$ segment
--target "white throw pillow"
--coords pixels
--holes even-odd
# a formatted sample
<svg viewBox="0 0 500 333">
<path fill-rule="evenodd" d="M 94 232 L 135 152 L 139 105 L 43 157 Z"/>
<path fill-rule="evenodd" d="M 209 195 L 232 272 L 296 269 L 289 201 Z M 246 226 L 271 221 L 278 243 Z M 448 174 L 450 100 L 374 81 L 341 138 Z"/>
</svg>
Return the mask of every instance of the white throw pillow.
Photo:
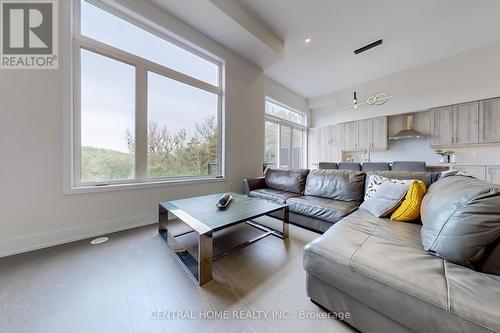
<svg viewBox="0 0 500 333">
<path fill-rule="evenodd" d="M 411 180 L 405 180 L 391 179 L 377 175 L 369 174 L 369 179 L 363 202 L 360 207 L 378 217 L 385 217 L 394 211 L 399 205 L 404 198 L 408 190 Z"/>
</svg>

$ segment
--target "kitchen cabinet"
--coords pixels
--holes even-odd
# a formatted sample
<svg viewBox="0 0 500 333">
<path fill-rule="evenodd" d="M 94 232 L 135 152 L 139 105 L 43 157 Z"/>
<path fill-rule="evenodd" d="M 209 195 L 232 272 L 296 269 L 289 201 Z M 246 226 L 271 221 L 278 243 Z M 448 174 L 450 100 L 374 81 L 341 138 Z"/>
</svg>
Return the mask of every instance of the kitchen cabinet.
<svg viewBox="0 0 500 333">
<path fill-rule="evenodd" d="M 479 141 L 479 102 L 473 102 L 465 103 L 433 109 L 431 111 L 431 123 L 432 145 L 446 145 L 446 146 L 477 144 Z"/>
<path fill-rule="evenodd" d="M 308 131 L 308 164 L 309 168 L 313 169 L 317 169 L 320 161 L 321 134 L 321 128 L 310 128 Z"/>
<path fill-rule="evenodd" d="M 486 169 L 486 180 L 491 183 L 493 184 L 500 185 L 500 166 L 487 166 Z"/>
<path fill-rule="evenodd" d="M 432 145 L 451 145 L 453 142 L 453 106 L 447 106 L 445 107 L 436 108 L 431 110 L 431 134 L 432 136 L 431 141 Z"/>
<path fill-rule="evenodd" d="M 338 125 L 334 125 L 321 128 L 320 133 L 321 138 L 320 141 L 320 153 L 319 162 L 336 162 L 340 161 L 341 157 L 341 127 Z"/>
<path fill-rule="evenodd" d="M 479 102 L 479 143 L 500 143 L 500 98 L 492 98 L 494 99 L 483 100 Z"/>
<path fill-rule="evenodd" d="M 342 151 L 342 125 L 333 125 L 319 128 L 310 128 L 308 131 L 308 166 L 314 169 L 318 168 L 318 162 L 337 162 L 341 161 Z"/>
<path fill-rule="evenodd" d="M 331 127 L 331 134 L 332 142 L 331 147 L 331 152 L 330 161 L 333 162 L 338 162 L 342 160 L 342 126 L 338 124 Z"/>
<path fill-rule="evenodd" d="M 450 165 L 449 168 L 451 170 L 455 170 L 462 171 L 481 180 L 483 180 L 493 184 L 500 185 L 500 165 Z"/>
<path fill-rule="evenodd" d="M 372 149 L 377 150 L 384 150 L 388 148 L 388 117 L 379 117 L 372 120 L 373 124 L 372 137 Z"/>
<path fill-rule="evenodd" d="M 342 126 L 341 124 L 337 124 L 337 125 L 332 126 L 332 137 L 333 145 L 339 149 L 343 148 L 342 147 Z"/>
<path fill-rule="evenodd" d="M 347 151 L 352 150 L 357 150 L 358 148 L 358 121 L 353 121 L 351 122 L 347 122 L 342 124 L 342 149 Z"/>
<path fill-rule="evenodd" d="M 487 167 L 483 165 L 455 165 L 451 167 L 450 168 L 450 169 L 455 170 L 462 171 L 481 180 L 487 181 L 486 173 L 486 169 Z"/>
<path fill-rule="evenodd" d="M 325 127 L 320 128 L 320 162 L 331 162 L 332 156 L 333 141 L 332 138 L 332 127 L 334 126 L 329 126 Z"/>
<path fill-rule="evenodd" d="M 344 140 L 343 147 L 343 151 L 363 150 L 367 148 L 374 150 L 380 150 L 387 149 L 388 145 L 387 130 L 387 117 L 371 118 L 354 122 L 344 123 L 343 140 Z"/>
<path fill-rule="evenodd" d="M 475 101 L 477 102 L 464 103 L 453 106 L 454 111 L 453 116 L 454 124 L 454 136 L 453 143 L 461 145 L 468 144 L 477 144 L 479 141 L 479 102 Z"/>
<path fill-rule="evenodd" d="M 333 126 L 328 126 L 326 127 L 322 127 L 320 130 L 321 139 L 320 145 L 321 143 L 320 150 L 320 162 L 332 162 L 332 151 L 333 147 L 332 130 Z"/>
<path fill-rule="evenodd" d="M 371 148 L 373 141 L 373 123 L 372 119 L 365 119 L 367 120 L 362 120 L 358 121 L 358 145 L 360 149 Z"/>
</svg>

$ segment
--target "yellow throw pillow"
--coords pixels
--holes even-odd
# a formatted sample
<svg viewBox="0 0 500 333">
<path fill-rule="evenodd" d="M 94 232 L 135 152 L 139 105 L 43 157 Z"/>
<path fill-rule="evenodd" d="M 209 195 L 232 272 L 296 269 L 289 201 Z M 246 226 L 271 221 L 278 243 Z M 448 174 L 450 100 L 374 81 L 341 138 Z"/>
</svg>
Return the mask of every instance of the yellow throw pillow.
<svg viewBox="0 0 500 333">
<path fill-rule="evenodd" d="M 409 187 L 405 198 L 399 207 L 393 212 L 391 216 L 391 220 L 397 221 L 408 222 L 417 220 L 420 216 L 420 208 L 423 198 L 426 193 L 427 189 L 425 183 L 421 181 L 417 180 L 412 180 Z"/>
</svg>

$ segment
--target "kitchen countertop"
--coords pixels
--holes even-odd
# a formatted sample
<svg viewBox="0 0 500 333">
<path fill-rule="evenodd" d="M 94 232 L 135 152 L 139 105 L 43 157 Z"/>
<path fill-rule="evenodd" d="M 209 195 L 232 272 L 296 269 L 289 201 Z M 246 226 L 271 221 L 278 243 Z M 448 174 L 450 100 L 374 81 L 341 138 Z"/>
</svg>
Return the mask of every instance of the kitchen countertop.
<svg viewBox="0 0 500 333">
<path fill-rule="evenodd" d="M 427 167 L 444 167 L 463 166 L 496 166 L 500 165 L 498 164 L 475 163 L 436 163 L 434 164 L 426 164 Z"/>
</svg>

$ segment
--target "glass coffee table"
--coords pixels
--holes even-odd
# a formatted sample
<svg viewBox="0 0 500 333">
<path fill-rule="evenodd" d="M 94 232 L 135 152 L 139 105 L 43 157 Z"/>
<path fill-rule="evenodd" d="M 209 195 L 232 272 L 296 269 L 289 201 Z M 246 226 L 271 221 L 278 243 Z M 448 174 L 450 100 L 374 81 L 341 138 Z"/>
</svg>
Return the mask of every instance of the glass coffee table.
<svg viewBox="0 0 500 333">
<path fill-rule="evenodd" d="M 159 204 L 159 233 L 163 238 L 180 263 L 194 280 L 200 285 L 212 280 L 212 263 L 216 260 L 267 236 L 271 235 L 287 240 L 289 231 L 288 208 L 287 204 L 278 204 L 259 199 L 252 198 L 231 192 L 232 199 L 227 208 L 223 209 L 217 209 L 216 204 L 223 193 L 163 202 Z M 246 223 L 265 232 L 261 235 L 236 246 L 215 257 L 213 255 L 213 233 L 241 223 Z M 253 221 L 253 219 L 282 210 L 283 231 L 276 230 Z M 175 239 L 188 233 L 195 233 L 198 244 L 198 254 L 197 259 Z M 186 231 L 174 234 L 172 227 L 173 219 L 169 220 L 169 214 L 174 215 L 176 224 L 180 221 L 190 228 Z"/>
</svg>

